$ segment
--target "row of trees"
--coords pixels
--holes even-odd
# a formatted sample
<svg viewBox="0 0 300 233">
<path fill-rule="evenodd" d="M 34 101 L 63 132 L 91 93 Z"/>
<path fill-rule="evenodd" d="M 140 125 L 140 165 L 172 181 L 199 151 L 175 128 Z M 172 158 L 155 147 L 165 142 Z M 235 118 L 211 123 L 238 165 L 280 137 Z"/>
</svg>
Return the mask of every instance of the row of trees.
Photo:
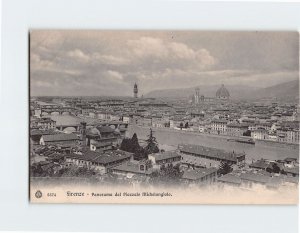
<svg viewBox="0 0 300 233">
<path fill-rule="evenodd" d="M 226 162 L 221 162 L 220 166 L 218 170 L 218 174 L 220 175 L 224 175 L 233 171 L 232 165 L 230 163 Z M 282 169 L 279 167 L 277 163 L 271 163 L 266 169 L 267 172 L 271 173 L 286 174 L 286 172 Z"/>
<path fill-rule="evenodd" d="M 184 125 L 181 121 L 179 128 L 180 126 L 180 129 L 185 128 L 189 128 L 189 124 L 187 121 Z"/>
<path fill-rule="evenodd" d="M 183 171 L 181 171 L 180 166 L 179 164 L 178 164 L 174 166 L 172 164 L 168 164 L 167 166 L 162 165 L 159 171 L 156 171 L 151 174 L 150 178 L 149 183 L 153 185 L 160 185 L 158 184 L 167 185 L 176 185 L 180 184 L 180 180 L 183 174 Z"/>
<path fill-rule="evenodd" d="M 121 144 L 120 149 L 129 152 L 134 153 L 134 159 L 138 160 L 147 159 L 148 155 L 154 153 L 158 153 L 159 151 L 159 149 L 157 141 L 153 133 L 152 129 L 150 129 L 150 133 L 146 141 L 146 145 L 145 147 L 141 147 L 139 144 L 138 140 L 137 135 L 135 132 L 132 137 L 132 138 L 124 138 Z"/>
</svg>

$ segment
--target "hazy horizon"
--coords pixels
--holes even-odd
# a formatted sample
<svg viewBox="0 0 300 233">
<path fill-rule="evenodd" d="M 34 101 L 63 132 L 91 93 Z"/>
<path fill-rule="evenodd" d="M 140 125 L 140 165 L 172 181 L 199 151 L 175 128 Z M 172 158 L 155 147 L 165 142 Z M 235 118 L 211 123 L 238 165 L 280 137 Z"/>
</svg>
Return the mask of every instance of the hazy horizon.
<svg viewBox="0 0 300 233">
<path fill-rule="evenodd" d="M 112 97 L 118 98 L 119 97 L 125 98 L 123 97 L 130 98 L 135 98 L 131 95 L 126 95 L 128 96 L 122 95 L 119 96 L 115 95 L 31 95 L 31 97 L 109 97 L 107 98 Z M 244 87 L 250 87 L 254 89 L 262 89 L 285 83 L 286 83 L 285 80 L 284 82 L 280 82 L 277 84 L 270 86 L 263 87 L 259 87 L 243 85 L 233 85 L 235 84 L 230 85 L 226 85 L 224 86 L 228 88 L 233 87 L 239 87 L 237 86 Z M 179 88 L 160 89 L 156 89 L 152 90 L 149 92 L 144 94 L 144 96 L 146 96 L 150 93 L 154 91 L 169 90 L 173 90 L 182 89 L 179 87 Z M 203 85 L 193 86 L 182 88 L 183 89 L 186 89 L 195 88 L 199 86 L 210 86 L 208 87 L 218 86 L 217 84 L 211 85 L 205 85 L 205 84 Z M 298 81 L 299 83 L 299 79 L 289 80 L 288 82 Z M 152 97 L 145 97 L 148 98 L 154 98 Z M 220 84 L 219 86 L 221 86 Z M 191 94 L 193 94 L 192 92 Z"/>
</svg>

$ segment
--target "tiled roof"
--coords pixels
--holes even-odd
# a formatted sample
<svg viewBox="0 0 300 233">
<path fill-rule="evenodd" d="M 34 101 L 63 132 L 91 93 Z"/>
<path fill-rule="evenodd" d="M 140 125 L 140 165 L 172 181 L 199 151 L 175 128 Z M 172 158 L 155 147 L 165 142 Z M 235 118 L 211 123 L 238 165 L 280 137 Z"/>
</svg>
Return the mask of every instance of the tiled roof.
<svg viewBox="0 0 300 233">
<path fill-rule="evenodd" d="M 180 155 L 175 152 L 168 151 L 170 152 L 164 152 L 155 154 L 151 154 L 151 156 L 153 156 L 157 162 L 158 161 L 167 159 L 181 157 L 181 155 Z"/>
<path fill-rule="evenodd" d="M 225 120 L 219 119 L 215 119 L 210 122 L 212 123 L 222 123 L 226 124 L 228 122 Z"/>
<path fill-rule="evenodd" d="M 285 158 L 284 161 L 288 162 L 297 161 L 297 158 Z"/>
<path fill-rule="evenodd" d="M 132 155 L 132 153 L 130 153 L 123 151 L 118 150 L 110 153 L 97 152 L 91 151 L 86 151 L 83 155 L 75 154 L 68 154 L 64 156 L 68 158 L 73 158 L 86 161 L 95 162 L 101 164 L 106 165 L 113 162 L 119 161 L 125 159 L 129 159 Z"/>
<path fill-rule="evenodd" d="M 222 150 L 214 148 L 206 147 L 198 145 L 181 144 L 180 146 L 179 144 L 179 149 L 181 152 L 185 152 L 201 156 L 207 156 L 205 157 L 215 158 L 221 160 L 226 160 L 234 162 L 236 162 L 238 158 L 243 156 L 246 154 L 235 152 L 229 152 Z"/>
<path fill-rule="evenodd" d="M 262 169 L 266 169 L 269 165 L 269 163 L 262 159 L 260 160 L 259 160 L 249 165 L 249 167 L 257 168 Z"/>
<path fill-rule="evenodd" d="M 154 171 L 151 169 L 149 169 L 145 171 L 140 171 L 139 166 L 139 164 L 137 164 L 130 162 L 126 162 L 128 163 L 124 163 L 113 168 L 113 170 L 117 171 L 121 171 L 126 172 L 142 174 L 146 174 L 148 175 L 152 173 Z"/>
<path fill-rule="evenodd" d="M 242 173 L 240 176 L 241 179 L 243 180 L 254 181 L 252 182 L 267 183 L 269 180 L 270 178 L 271 177 L 266 175 L 260 174 L 257 173 L 257 174 L 249 172 L 247 173 Z"/>
<path fill-rule="evenodd" d="M 222 176 L 217 179 L 217 181 L 228 183 L 241 184 L 242 181 L 241 180 L 239 177 L 232 174 L 226 174 Z"/>
<path fill-rule="evenodd" d="M 112 142 L 95 142 L 91 143 L 91 144 L 97 147 L 103 147 L 112 145 Z"/>
<path fill-rule="evenodd" d="M 54 130 L 31 130 L 30 134 L 31 136 L 42 135 L 56 134 Z"/>
<path fill-rule="evenodd" d="M 75 140 L 79 140 L 79 138 L 74 134 L 54 134 L 50 135 L 44 135 L 42 136 L 44 141 L 47 142 L 64 141 Z"/>
<path fill-rule="evenodd" d="M 114 132 L 114 129 L 110 128 L 112 127 L 106 126 L 100 126 L 102 127 L 97 127 L 97 128 L 100 132 L 101 133 L 110 133 Z"/>
<path fill-rule="evenodd" d="M 291 168 L 285 167 L 284 170 L 285 172 L 297 175 L 299 175 L 299 167 L 295 167 Z"/>
<path fill-rule="evenodd" d="M 217 169 L 215 168 L 201 168 L 194 170 L 190 170 L 184 171 L 183 176 L 182 174 L 182 179 L 195 180 L 201 179 L 202 178 L 215 172 L 217 172 Z"/>
</svg>

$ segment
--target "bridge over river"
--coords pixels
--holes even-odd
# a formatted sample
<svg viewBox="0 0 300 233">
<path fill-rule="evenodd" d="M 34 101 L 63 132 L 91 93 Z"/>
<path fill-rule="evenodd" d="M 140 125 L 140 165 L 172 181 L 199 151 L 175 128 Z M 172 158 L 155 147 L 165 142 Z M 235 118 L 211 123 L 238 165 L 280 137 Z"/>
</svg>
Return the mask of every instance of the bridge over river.
<svg viewBox="0 0 300 233">
<path fill-rule="evenodd" d="M 83 121 L 87 122 L 87 127 L 95 125 L 100 126 L 108 126 L 116 128 L 118 128 L 122 127 L 126 128 L 128 127 L 128 123 L 126 123 L 118 121 L 108 122 L 104 121 L 100 121 L 96 119 L 92 118 L 81 118 L 76 116 L 68 115 L 51 115 L 50 118 L 56 121 L 56 128 L 59 130 L 63 131 L 68 128 L 72 131 L 79 131 L 80 127 L 80 123 Z"/>
</svg>

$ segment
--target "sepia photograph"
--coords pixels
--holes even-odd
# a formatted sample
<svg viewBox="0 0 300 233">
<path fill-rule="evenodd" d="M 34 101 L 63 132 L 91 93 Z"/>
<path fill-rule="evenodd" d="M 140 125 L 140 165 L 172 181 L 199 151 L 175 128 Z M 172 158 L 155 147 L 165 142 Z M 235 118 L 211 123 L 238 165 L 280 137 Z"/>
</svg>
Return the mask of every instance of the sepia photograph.
<svg viewBox="0 0 300 233">
<path fill-rule="evenodd" d="M 159 30 L 30 30 L 29 35 L 29 180 L 29 197 L 31 203 L 94 203 L 125 204 L 298 204 L 299 164 L 299 127 L 300 117 L 299 94 L 299 33 L 294 31 L 235 31 Z"/>
</svg>

